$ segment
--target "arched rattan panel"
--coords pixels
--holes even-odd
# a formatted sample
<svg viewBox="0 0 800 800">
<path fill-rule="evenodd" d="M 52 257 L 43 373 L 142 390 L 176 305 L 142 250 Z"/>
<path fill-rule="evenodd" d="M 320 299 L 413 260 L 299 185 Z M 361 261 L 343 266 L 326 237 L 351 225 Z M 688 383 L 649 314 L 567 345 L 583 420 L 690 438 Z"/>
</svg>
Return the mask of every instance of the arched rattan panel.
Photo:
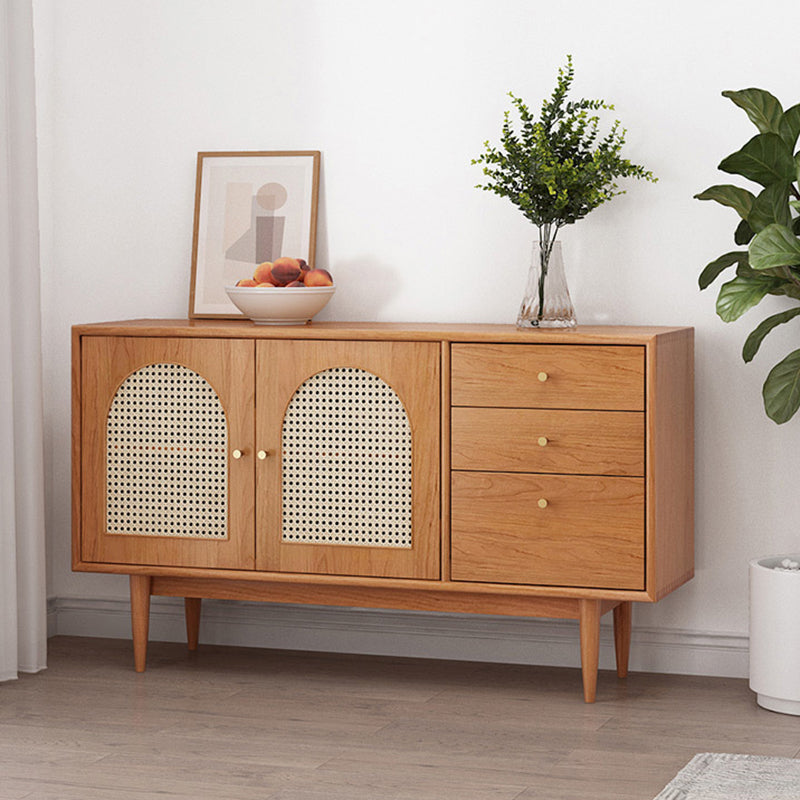
<svg viewBox="0 0 800 800">
<path fill-rule="evenodd" d="M 288 406 L 282 429 L 282 541 L 355 546 L 410 548 L 412 544 L 411 507 L 412 446 L 409 419 L 401 399 L 380 377 L 362 369 L 338 366 L 313 375 L 298 388 Z"/>
<path fill-rule="evenodd" d="M 108 534 L 227 539 L 227 473 L 228 427 L 225 412 L 215 391 L 203 377 L 183 366 L 170 363 L 157 363 L 138 369 L 126 378 L 116 392 L 109 411 L 106 430 L 107 459 L 106 521 Z"/>
</svg>

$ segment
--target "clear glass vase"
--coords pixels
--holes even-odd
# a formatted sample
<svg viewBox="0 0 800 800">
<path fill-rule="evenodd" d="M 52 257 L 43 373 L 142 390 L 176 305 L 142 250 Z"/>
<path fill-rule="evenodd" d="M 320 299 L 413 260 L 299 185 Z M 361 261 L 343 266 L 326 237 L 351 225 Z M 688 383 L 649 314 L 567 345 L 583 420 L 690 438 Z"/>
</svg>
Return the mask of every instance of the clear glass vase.
<svg viewBox="0 0 800 800">
<path fill-rule="evenodd" d="M 517 327 L 523 328 L 534 327 L 575 327 L 577 323 L 566 280 L 560 242 L 552 243 L 549 252 L 538 241 L 534 241 L 526 289 L 517 320 Z"/>
</svg>

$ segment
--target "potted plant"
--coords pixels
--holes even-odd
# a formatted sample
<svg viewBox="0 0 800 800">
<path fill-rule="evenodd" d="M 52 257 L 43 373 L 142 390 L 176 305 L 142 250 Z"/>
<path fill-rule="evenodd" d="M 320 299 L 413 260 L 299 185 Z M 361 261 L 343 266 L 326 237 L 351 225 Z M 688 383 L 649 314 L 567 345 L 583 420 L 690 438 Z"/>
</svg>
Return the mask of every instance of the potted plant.
<svg viewBox="0 0 800 800">
<path fill-rule="evenodd" d="M 733 237 L 740 249 L 725 253 L 704 267 L 698 282 L 703 290 L 728 268 L 735 267 L 735 276 L 719 288 L 715 312 L 727 323 L 737 319 L 769 295 L 784 295 L 796 306 L 767 317 L 746 338 L 742 355 L 745 362 L 752 361 L 766 335 L 776 327 L 800 315 L 800 186 L 800 152 L 796 152 L 800 130 L 800 103 L 784 111 L 778 99 L 765 90 L 753 88 L 737 91 L 727 91 L 722 94 L 744 110 L 759 132 L 740 149 L 719 163 L 719 170 L 745 178 L 758 186 L 755 192 L 732 184 L 714 185 L 695 196 L 702 200 L 712 200 L 734 209 L 740 218 Z M 800 608 L 800 556 L 775 556 L 753 560 L 750 565 L 750 686 L 756 693 L 759 706 L 800 716 L 800 625 L 796 619 Z M 762 389 L 765 410 L 770 419 L 781 425 L 793 417 L 800 406 L 800 349 L 792 351 L 771 369 Z"/>
<path fill-rule="evenodd" d="M 485 151 L 471 162 L 482 166 L 487 182 L 476 187 L 509 199 L 538 229 L 538 240 L 535 240 L 527 288 L 517 321 L 519 327 L 574 326 L 576 321 L 565 279 L 557 234 L 561 228 L 582 218 L 603 203 L 624 192 L 617 187 L 617 178 L 631 177 L 655 181 L 652 173 L 620 156 L 626 133 L 615 120 L 608 134 L 600 139 L 598 110 L 613 110 L 613 106 L 601 100 L 566 101 L 575 74 L 571 56 L 567 56 L 567 65 L 559 71 L 556 87 L 549 99 L 543 101 L 539 118 L 535 118 L 523 100 L 508 93 L 519 116 L 520 130 L 514 130 L 508 110 L 504 115 L 500 148 L 493 147 L 488 140 L 484 143 Z"/>
</svg>

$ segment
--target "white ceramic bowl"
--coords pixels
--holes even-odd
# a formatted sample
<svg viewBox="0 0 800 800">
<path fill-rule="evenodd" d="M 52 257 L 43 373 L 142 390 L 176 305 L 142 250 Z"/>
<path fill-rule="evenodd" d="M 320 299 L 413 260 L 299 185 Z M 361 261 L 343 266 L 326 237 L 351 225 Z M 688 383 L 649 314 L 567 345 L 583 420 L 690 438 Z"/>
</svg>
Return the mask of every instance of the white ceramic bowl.
<svg viewBox="0 0 800 800">
<path fill-rule="evenodd" d="M 259 325 L 289 325 L 304 324 L 312 318 L 328 303 L 335 291 L 335 286 L 325 287 L 246 287 L 226 286 L 225 290 L 231 300 L 243 314 Z"/>
</svg>

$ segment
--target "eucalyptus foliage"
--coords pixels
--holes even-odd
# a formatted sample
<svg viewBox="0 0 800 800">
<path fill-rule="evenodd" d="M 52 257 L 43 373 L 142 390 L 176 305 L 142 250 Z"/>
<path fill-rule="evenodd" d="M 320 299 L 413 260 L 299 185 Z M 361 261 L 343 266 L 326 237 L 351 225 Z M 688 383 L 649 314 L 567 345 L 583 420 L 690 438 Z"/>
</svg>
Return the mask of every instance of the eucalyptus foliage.
<svg viewBox="0 0 800 800">
<path fill-rule="evenodd" d="M 626 132 L 616 120 L 604 138 L 599 133 L 600 117 L 590 112 L 615 109 L 602 100 L 566 100 L 575 74 L 571 57 L 567 55 L 567 65 L 559 70 L 557 84 L 550 98 L 543 101 L 539 120 L 535 119 L 523 100 L 509 92 L 511 101 L 519 117 L 519 131 L 512 123 L 510 110 L 505 112 L 499 149 L 484 141 L 485 152 L 471 162 L 483 166 L 483 173 L 488 180 L 476 187 L 509 199 L 539 230 L 539 238 L 543 253 L 549 255 L 559 229 L 584 217 L 599 205 L 624 192 L 618 188 L 616 180 L 625 176 L 655 181 L 652 173 L 622 157 L 621 152 Z"/>
<path fill-rule="evenodd" d="M 699 278 L 699 288 L 705 289 L 728 268 L 735 267 L 735 277 L 721 286 L 716 303 L 716 313 L 725 322 L 734 321 L 769 295 L 784 295 L 800 303 L 800 151 L 796 151 L 800 129 L 800 103 L 784 111 L 778 99 L 765 90 L 751 88 L 738 91 L 726 91 L 722 94 L 744 110 L 759 132 L 738 151 L 723 159 L 718 168 L 723 172 L 738 175 L 758 185 L 756 192 L 729 184 L 711 186 L 694 197 L 701 200 L 711 200 L 734 209 L 740 219 L 734 233 L 734 243 L 743 249 L 728 252 L 706 265 Z M 788 421 L 800 407 L 800 348 L 789 354 L 771 370 L 763 386 L 762 394 L 767 415 L 778 424 Z M 742 355 L 745 362 L 752 361 L 766 335 L 776 327 L 800 315 L 800 306 L 771 315 L 761 322 L 746 339 Z"/>
</svg>

